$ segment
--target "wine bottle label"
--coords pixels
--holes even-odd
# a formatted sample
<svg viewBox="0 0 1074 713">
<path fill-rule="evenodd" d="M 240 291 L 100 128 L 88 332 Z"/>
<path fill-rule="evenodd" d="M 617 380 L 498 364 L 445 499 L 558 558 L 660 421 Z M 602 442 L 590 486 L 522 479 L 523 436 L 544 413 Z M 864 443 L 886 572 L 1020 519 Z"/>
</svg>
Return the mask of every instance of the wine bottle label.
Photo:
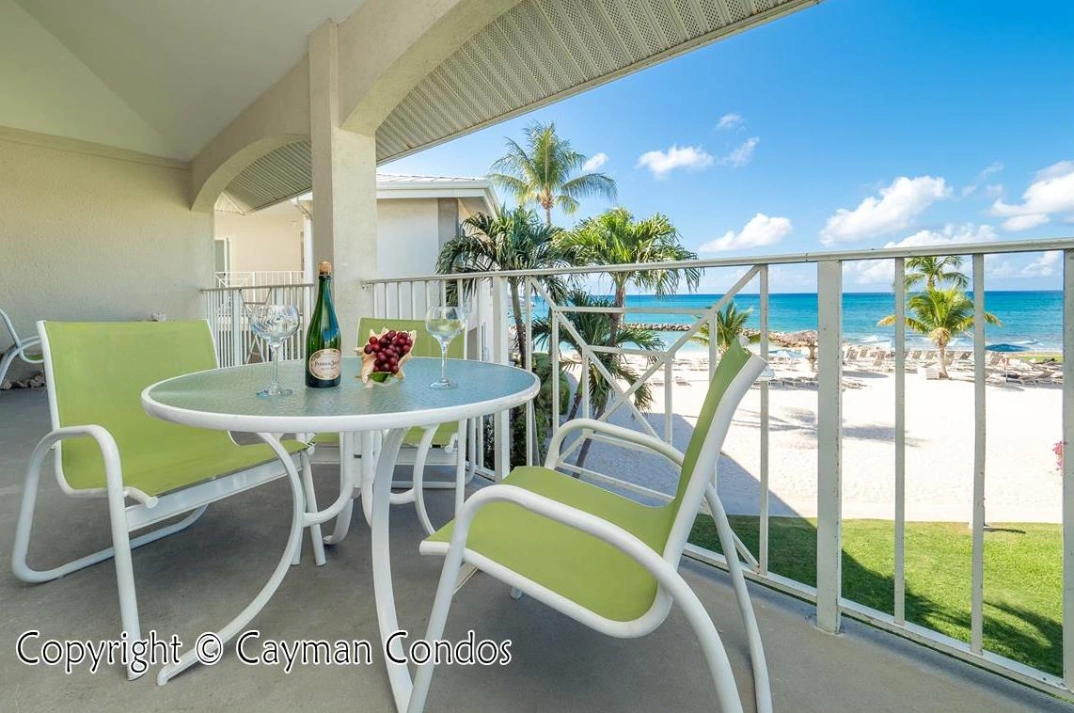
<svg viewBox="0 0 1074 713">
<path fill-rule="evenodd" d="M 341 367 L 341 351 L 337 349 L 325 349 L 314 352 L 309 359 L 309 371 L 316 378 L 322 380 L 333 380 L 340 377 Z"/>
</svg>

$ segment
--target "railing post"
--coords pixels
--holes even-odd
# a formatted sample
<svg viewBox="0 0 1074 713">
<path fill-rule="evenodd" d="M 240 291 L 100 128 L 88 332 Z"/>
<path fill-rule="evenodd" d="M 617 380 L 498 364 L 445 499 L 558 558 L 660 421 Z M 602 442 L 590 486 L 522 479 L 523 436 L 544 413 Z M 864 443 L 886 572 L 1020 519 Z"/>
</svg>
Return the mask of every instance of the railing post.
<svg viewBox="0 0 1074 713">
<path fill-rule="evenodd" d="M 896 258 L 894 262 L 895 324 L 895 421 L 894 444 L 895 486 L 894 581 L 894 620 L 900 625 L 905 623 L 905 325 L 905 258 Z"/>
<path fill-rule="evenodd" d="M 243 351 L 244 343 L 242 325 L 243 303 L 241 291 L 235 290 L 230 292 L 231 310 L 231 316 L 230 320 L 231 326 L 232 363 L 227 366 L 236 366 L 244 364 Z"/>
<path fill-rule="evenodd" d="M 1063 356 L 1062 419 L 1063 465 L 1062 474 L 1063 590 L 1062 625 L 1063 676 L 1064 686 L 1070 690 L 1074 684 L 1074 454 L 1069 450 L 1074 442 L 1074 250 L 1064 250 L 1063 255 Z"/>
<path fill-rule="evenodd" d="M 817 627 L 824 631 L 836 634 L 840 629 L 841 569 L 841 435 L 842 425 L 841 402 L 842 396 L 841 379 L 842 353 L 841 334 L 842 262 L 836 259 L 818 262 L 818 415 L 817 419 L 818 463 L 817 590 Z"/>
<path fill-rule="evenodd" d="M 492 355 L 494 363 L 509 364 L 509 351 L 507 307 L 507 280 L 496 276 L 493 280 L 492 290 L 493 310 L 493 326 Z M 494 415 L 494 468 L 497 479 L 502 479 L 510 470 L 510 418 L 509 411 L 505 410 Z"/>
<path fill-rule="evenodd" d="M 987 422 L 984 354 L 983 349 L 985 342 L 985 309 L 984 254 L 975 254 L 972 259 L 974 318 L 975 371 L 974 394 L 974 443 L 973 494 L 971 524 L 972 528 L 972 545 L 970 651 L 979 655 L 983 650 L 984 582 L 985 479 L 986 475 L 986 426 Z"/>
</svg>

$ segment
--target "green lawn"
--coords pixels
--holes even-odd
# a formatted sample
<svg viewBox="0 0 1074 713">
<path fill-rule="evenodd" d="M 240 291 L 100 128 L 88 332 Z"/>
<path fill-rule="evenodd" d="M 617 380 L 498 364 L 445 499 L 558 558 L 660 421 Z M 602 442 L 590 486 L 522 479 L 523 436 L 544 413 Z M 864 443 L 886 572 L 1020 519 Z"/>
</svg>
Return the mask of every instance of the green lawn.
<svg viewBox="0 0 1074 713">
<path fill-rule="evenodd" d="M 993 525 L 996 529 L 985 533 L 985 592 L 984 646 L 988 650 L 1057 675 L 1061 673 L 1061 529 L 1059 525 L 1025 524 Z M 965 523 L 906 523 L 906 619 L 967 642 L 970 636 L 971 532 Z M 843 594 L 846 598 L 884 612 L 893 613 L 894 524 L 889 521 L 851 520 L 843 522 Z M 770 571 L 815 587 L 816 534 L 813 519 L 770 518 Z M 759 518 L 739 516 L 730 518 L 734 530 L 752 552 L 757 553 Z M 714 525 L 707 516 L 698 517 L 689 541 L 720 552 Z"/>
</svg>

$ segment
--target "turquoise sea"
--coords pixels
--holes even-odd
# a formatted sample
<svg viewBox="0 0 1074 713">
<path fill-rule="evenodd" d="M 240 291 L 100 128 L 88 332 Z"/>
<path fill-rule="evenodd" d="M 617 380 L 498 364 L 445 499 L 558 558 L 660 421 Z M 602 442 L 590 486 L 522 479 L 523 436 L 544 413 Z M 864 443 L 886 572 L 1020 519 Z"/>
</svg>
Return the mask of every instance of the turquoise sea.
<svg viewBox="0 0 1074 713">
<path fill-rule="evenodd" d="M 1062 349 L 1062 291 L 987 291 L 985 295 L 986 310 L 996 315 L 1004 326 L 986 325 L 986 342 L 990 344 L 1002 342 L 1024 346 L 1033 351 Z M 843 340 L 854 343 L 884 345 L 892 343 L 895 327 L 879 327 L 876 322 L 894 312 L 894 295 L 890 293 L 845 293 L 843 297 Z M 774 331 L 797 331 L 817 328 L 817 295 L 806 293 L 785 293 L 769 295 L 769 326 Z M 647 295 L 629 295 L 626 304 L 630 307 L 654 307 L 654 312 L 629 313 L 627 321 L 650 323 L 691 323 L 695 320 L 687 315 L 663 314 L 656 311 L 660 307 L 696 307 L 701 312 L 723 296 L 710 294 L 681 294 L 663 298 Z M 739 309 L 752 309 L 748 325 L 757 329 L 759 325 L 759 296 L 755 294 L 741 294 L 734 299 Z M 907 332 L 907 343 L 911 346 L 927 346 L 927 338 Z M 957 347 L 972 347 L 972 338 L 968 334 L 952 342 Z M 675 341 L 682 333 L 670 332 L 662 334 L 665 342 Z M 539 302 L 534 305 L 538 313 L 547 313 L 547 307 Z"/>
</svg>

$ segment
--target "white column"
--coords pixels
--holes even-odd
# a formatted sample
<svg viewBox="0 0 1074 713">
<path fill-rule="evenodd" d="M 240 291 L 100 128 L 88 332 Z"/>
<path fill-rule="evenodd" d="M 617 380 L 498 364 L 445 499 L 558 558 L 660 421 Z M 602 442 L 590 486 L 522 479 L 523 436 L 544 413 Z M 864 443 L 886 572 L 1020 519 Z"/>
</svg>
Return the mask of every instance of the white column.
<svg viewBox="0 0 1074 713">
<path fill-rule="evenodd" d="M 311 34 L 309 44 L 313 204 L 313 257 L 315 262 L 326 260 L 333 263 L 335 306 L 342 333 L 345 355 L 355 342 L 357 320 L 363 314 L 372 314 L 372 294 L 361 287 L 362 281 L 375 278 L 377 273 L 376 155 L 375 138 L 341 129 L 339 105 L 338 56 L 335 24 L 328 21 Z"/>
</svg>

